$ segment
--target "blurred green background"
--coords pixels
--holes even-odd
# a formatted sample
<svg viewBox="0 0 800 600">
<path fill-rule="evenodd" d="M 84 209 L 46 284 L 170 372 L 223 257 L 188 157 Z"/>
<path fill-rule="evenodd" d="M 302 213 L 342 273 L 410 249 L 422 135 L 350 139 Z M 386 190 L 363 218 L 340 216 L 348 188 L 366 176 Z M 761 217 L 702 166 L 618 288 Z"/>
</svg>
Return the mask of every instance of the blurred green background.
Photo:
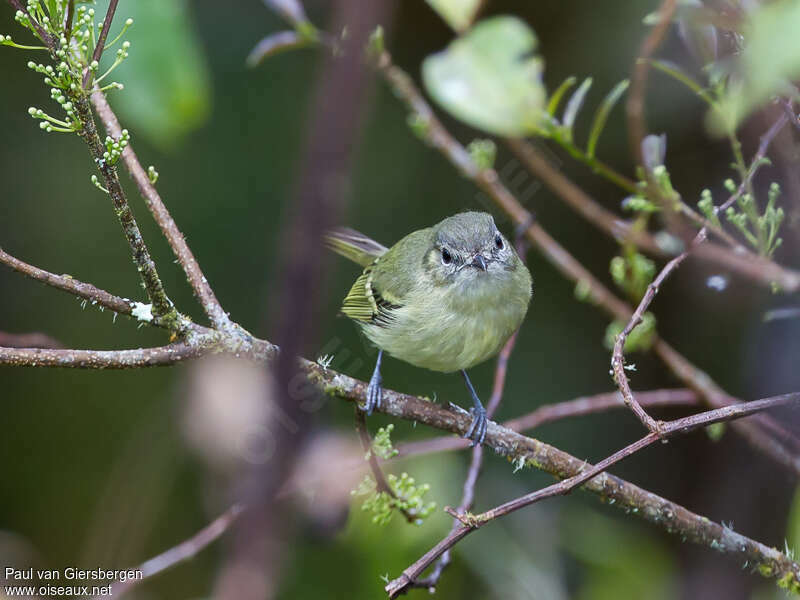
<svg viewBox="0 0 800 600">
<path fill-rule="evenodd" d="M 282 219 L 293 189 L 320 55 L 315 49 L 280 54 L 251 71 L 244 59 L 262 36 L 287 27 L 259 1 L 121 1 L 117 21 L 133 15 L 131 56 L 116 76 L 127 88 L 109 95 L 144 165 L 156 165 L 160 192 L 231 318 L 269 340 Z M 0 559 L 46 567 L 123 568 L 137 564 L 196 532 L 227 505 L 217 472 L 186 438 L 191 366 L 128 372 L 94 372 L 0 368 Z M 447 598 L 777 598 L 772 584 L 707 549 L 690 547 L 581 493 L 540 503 L 481 530 L 459 545 L 436 595 Z M 108 198 L 91 185 L 89 155 L 78 137 L 42 133 L 26 113 L 29 105 L 52 109 L 48 92 L 26 65 L 29 55 L 0 47 L 0 246 L 34 265 L 85 280 L 122 296 L 144 299 Z M 668 282 L 654 305 L 662 335 L 733 394 L 750 399 L 800 388 L 798 321 L 762 323 L 764 310 L 791 302 L 733 276 L 723 293 L 704 285 L 719 270 L 691 260 Z M 355 158 L 344 222 L 387 244 L 460 210 L 487 208 L 475 188 L 409 130 L 404 108 L 378 80 Z M 783 548 L 795 479 L 731 435 L 715 443 L 701 432 L 647 450 L 614 469 L 615 473 L 765 543 Z M 497 420 L 525 413 L 540 405 L 611 390 L 608 350 L 601 344 L 608 319 L 591 305 L 575 301 L 573 288 L 533 251 L 527 256 L 534 279 L 534 300 L 511 361 L 507 389 Z M 297 523 L 283 571 L 281 598 L 382 598 L 383 576 L 395 577 L 447 532 L 451 518 L 439 510 L 419 529 L 396 518 L 384 529 L 371 524 L 356 502 L 325 526 L 305 517 L 315 498 L 299 493 Z M 531 24 L 540 39 L 548 90 L 570 75 L 595 78 L 587 103 L 593 107 L 616 82 L 628 76 L 645 31 L 642 20 L 658 3 L 614 1 L 601 6 L 591 2 L 536 3 L 490 2 L 486 14 L 513 12 Z M 166 343 L 163 334 L 89 306 L 1 267 L 0 331 L 48 333 L 70 348 L 123 348 Z M 677 188 L 690 198 L 732 176 L 728 146 L 705 135 L 701 103 L 672 82 L 652 73 L 648 105 L 650 130 L 669 134 L 667 161 Z M 510 187 L 553 235 L 610 286 L 608 263 L 616 247 L 544 189 L 502 148 L 495 165 Z M 339 302 L 358 272 L 342 260 L 331 260 L 331 277 L 317 287 L 326 307 L 312 354 L 334 353 L 333 367 L 368 379 L 374 357 L 351 323 L 336 317 Z M 533 435 L 588 460 L 598 460 L 642 434 L 632 414 L 621 411 L 544 426 Z M 399 2 L 386 42 L 397 63 L 418 79 L 421 59 L 445 46 L 453 35 L 423 1 Z M 129 598 L 173 600 L 208 596 L 225 542 L 139 587 Z M 428 498 L 442 506 L 459 504 L 467 453 L 448 453 L 409 460 L 395 466 L 432 485 Z M 127 176 L 123 176 L 137 217 L 173 300 L 198 321 L 203 321 L 178 267 Z M 551 481 L 529 469 L 513 474 L 509 462 L 487 454 L 475 506 L 481 510 Z M 422 371 L 389 359 L 383 373 L 387 387 L 468 404 L 461 378 Z M 617 211 L 623 194 L 559 152 L 552 153 L 565 172 L 607 207 Z M 632 174 L 622 110 L 617 108 L 600 142 L 599 153 L 611 165 Z M 316 426 L 355 444 L 350 405 L 329 399 L 316 416 Z M 651 355 L 635 356 L 634 390 L 679 385 Z M 799 267 L 797 196 L 785 199 L 789 218 L 778 262 Z M 397 422 L 394 440 L 427 438 L 436 432 Z M 475 367 L 472 381 L 488 398 L 494 364 Z M 751 154 L 765 123 L 756 117 L 744 127 L 745 151 Z M 0 5 L 0 32 L 24 38 L 5 2 Z M 677 37 L 671 35 L 661 53 L 677 62 L 691 62 Z M 328 2 L 306 3 L 315 23 L 327 23 Z M 465 143 L 479 134 L 446 118 L 451 129 Z M 589 111 L 578 128 L 585 135 Z M 797 426 L 797 410 L 786 415 Z"/>
</svg>

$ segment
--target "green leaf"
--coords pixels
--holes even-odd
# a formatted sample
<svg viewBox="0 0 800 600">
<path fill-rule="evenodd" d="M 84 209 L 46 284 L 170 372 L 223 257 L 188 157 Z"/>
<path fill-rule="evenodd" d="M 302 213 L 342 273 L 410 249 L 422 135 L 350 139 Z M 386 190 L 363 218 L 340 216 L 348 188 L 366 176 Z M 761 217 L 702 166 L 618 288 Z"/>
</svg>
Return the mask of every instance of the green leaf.
<svg viewBox="0 0 800 600">
<path fill-rule="evenodd" d="M 800 77 L 800 3 L 795 0 L 780 0 L 760 5 L 744 28 L 745 47 L 738 60 L 735 77 L 731 78 L 721 109 L 718 113 L 711 113 L 709 124 L 714 132 L 723 133 L 734 130 L 752 111 L 774 95 L 797 95 L 797 90 L 789 83 Z"/>
<path fill-rule="evenodd" d="M 115 34 L 124 19 L 131 16 L 135 23 L 123 38 L 131 41 L 130 57 L 114 71 L 113 79 L 124 84 L 125 90 L 110 94 L 110 101 L 119 112 L 124 125 L 133 131 L 135 137 L 142 137 L 163 149 L 178 146 L 182 137 L 204 123 L 210 111 L 210 90 L 209 77 L 203 56 L 191 22 L 188 3 L 184 0 L 139 0 L 123 3 L 111 35 Z M 104 65 L 110 64 L 114 57 L 114 52 L 109 52 L 104 58 Z M 98 4 L 97 13 L 104 14 L 106 9 Z"/>
<path fill-rule="evenodd" d="M 467 29 L 473 21 L 481 4 L 481 0 L 425 0 L 437 14 L 453 29 L 460 34 Z"/>
<path fill-rule="evenodd" d="M 562 82 L 552 95 L 548 103 L 547 110 L 548 114 L 552 117 L 554 117 L 557 111 L 563 96 L 576 82 L 577 78 L 573 76 L 570 76 Z"/>
<path fill-rule="evenodd" d="M 623 80 L 616 85 L 607 95 L 597 110 L 594 117 L 587 145 L 587 154 L 590 158 L 594 157 L 597 143 L 607 121 L 609 114 L 622 95 L 627 90 L 629 84 L 629 80 Z"/>
<path fill-rule="evenodd" d="M 452 42 L 445 50 L 425 58 L 422 67 L 423 81 L 428 92 L 443 108 L 459 119 L 479 129 L 498 135 L 519 137 L 535 133 L 540 130 L 545 117 L 544 109 L 546 93 L 541 80 L 542 60 L 533 54 L 536 44 L 535 34 L 525 23 L 515 17 L 500 16 L 481 21 L 465 34 Z"/>
<path fill-rule="evenodd" d="M 704 88 L 687 74 L 677 65 L 668 61 L 660 60 L 648 60 L 649 64 L 654 68 L 668 75 L 679 82 L 683 84 L 709 104 L 712 108 L 716 106 L 715 100 L 711 96 Z"/>
<path fill-rule="evenodd" d="M 578 113 L 583 104 L 586 95 L 592 84 L 592 78 L 587 78 L 573 94 L 568 102 L 564 112 L 562 123 L 564 129 L 569 140 L 573 139 L 573 126 Z"/>
</svg>

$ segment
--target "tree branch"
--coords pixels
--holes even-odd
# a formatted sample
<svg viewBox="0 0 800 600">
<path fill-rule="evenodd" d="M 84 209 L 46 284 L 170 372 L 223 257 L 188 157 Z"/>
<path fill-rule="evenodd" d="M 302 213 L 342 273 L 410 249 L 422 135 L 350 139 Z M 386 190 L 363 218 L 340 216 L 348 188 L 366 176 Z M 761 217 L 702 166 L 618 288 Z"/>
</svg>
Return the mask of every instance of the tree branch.
<svg viewBox="0 0 800 600">
<path fill-rule="evenodd" d="M 114 312 L 130 316 L 136 303 L 109 293 L 90 284 L 79 281 L 68 275 L 57 275 L 24 262 L 12 256 L 0 249 L 0 262 L 7 265 L 16 271 L 52 287 L 69 293 L 101 307 L 108 308 Z"/>
<path fill-rule="evenodd" d="M 92 57 L 92 62 L 99 62 L 102 56 L 104 50 L 105 44 L 116 10 L 119 0 L 110 0 L 110 1 L 101 31 L 95 46 Z M 83 78 L 83 88 L 88 90 L 92 75 L 92 70 L 87 68 Z"/>
<path fill-rule="evenodd" d="M 142 579 L 132 578 L 113 584 L 110 593 L 101 597 L 104 599 L 109 596 L 122 596 L 145 580 L 195 556 L 226 532 L 239 517 L 245 508 L 239 504 L 234 504 L 208 525 L 186 540 L 162 553 L 146 561 L 134 569 L 142 572 Z M 102 600 L 99 595 L 93 600 Z"/>
<path fill-rule="evenodd" d="M 141 164 L 131 144 L 122 151 L 122 159 L 155 221 L 156 221 L 178 260 L 197 299 L 214 327 L 223 331 L 231 328 L 232 324 L 227 314 L 220 304 L 183 236 Z M 108 134 L 115 138 L 119 138 L 122 130 L 119 122 L 103 93 L 95 90 L 91 96 L 92 103 Z"/>
<path fill-rule="evenodd" d="M 522 432 L 532 430 L 544 424 L 568 418 L 599 413 L 612 409 L 625 408 L 625 403 L 619 391 L 614 391 L 541 406 L 528 414 L 503 422 L 502 426 L 517 432 Z M 685 389 L 667 389 L 638 392 L 637 398 L 641 405 L 649 407 L 680 406 L 697 406 L 699 402 L 698 394 L 692 390 Z M 409 442 L 398 445 L 398 458 L 444 451 L 465 449 L 470 445 L 468 440 L 447 436 L 418 441 Z"/>
<path fill-rule="evenodd" d="M 658 10 L 659 22 L 652 29 L 643 42 L 634 66 L 626 107 L 630 150 L 634 157 L 636 164 L 643 164 L 641 143 L 647 134 L 644 111 L 646 86 L 649 69 L 649 59 L 656 51 L 661 44 L 666 34 L 677 6 L 677 0 L 663 0 Z"/>
<path fill-rule="evenodd" d="M 182 342 L 160 347 L 144 348 L 125 350 L 94 350 L 0 347 L 0 365 L 12 366 L 74 368 L 100 370 L 110 369 L 115 370 L 169 365 L 208 354 L 212 349 L 211 344 L 203 345 Z"/>
<path fill-rule="evenodd" d="M 715 423 L 744 417 L 759 411 L 784 405 L 800 400 L 800 393 L 794 393 L 723 408 L 676 420 L 665 425 L 660 433 L 652 432 L 588 469 L 581 467 L 578 472 L 552 485 L 505 503 L 478 515 L 451 512 L 462 523 L 427 553 L 403 572 L 401 576 L 388 583 L 385 589 L 391 599 L 406 591 L 426 568 L 468 534 L 493 520 L 549 497 L 566 494 L 582 484 L 607 490 L 607 479 L 612 478 L 604 470 L 665 437 L 681 434 Z M 666 506 L 660 498 L 654 502 L 647 498 L 641 507 L 634 508 L 634 512 L 649 520 L 666 524 L 668 532 L 672 528 L 680 528 L 682 537 L 714 548 L 723 553 L 733 553 L 749 562 L 761 572 L 776 576 L 785 587 L 800 590 L 800 566 L 785 555 L 706 519 L 704 527 L 698 527 L 700 517 L 677 505 Z M 526 459 L 528 463 L 536 464 L 535 459 Z M 615 490 L 612 484 L 608 489 Z"/>
<path fill-rule="evenodd" d="M 579 214 L 613 239 L 620 242 L 630 242 L 649 254 L 662 258 L 669 256 L 658 244 L 649 232 L 633 228 L 631 223 L 605 208 L 564 175 L 530 143 L 517 139 L 505 139 L 506 144 L 528 170 L 539 178 L 551 190 Z M 695 254 L 699 258 L 731 270 L 742 276 L 768 286 L 777 283 L 786 293 L 800 290 L 800 272 L 788 269 L 768 259 L 755 254 L 737 242 L 720 229 L 698 216 L 701 226 L 707 226 L 712 233 L 725 237 L 733 248 L 733 252 L 714 244 L 706 244 L 696 249 Z"/>
<path fill-rule="evenodd" d="M 153 313 L 162 319 L 164 323 L 172 325 L 176 330 L 181 326 L 174 306 L 166 294 L 155 264 L 144 241 L 119 179 L 116 167 L 104 158 L 105 148 L 99 137 L 88 100 L 85 95 L 76 95 L 74 102 L 76 113 L 82 125 L 82 129 L 79 133 L 87 144 L 93 159 L 103 177 L 104 183 L 115 209 L 116 213 L 132 252 L 133 259 L 148 295 L 153 305 Z"/>
</svg>

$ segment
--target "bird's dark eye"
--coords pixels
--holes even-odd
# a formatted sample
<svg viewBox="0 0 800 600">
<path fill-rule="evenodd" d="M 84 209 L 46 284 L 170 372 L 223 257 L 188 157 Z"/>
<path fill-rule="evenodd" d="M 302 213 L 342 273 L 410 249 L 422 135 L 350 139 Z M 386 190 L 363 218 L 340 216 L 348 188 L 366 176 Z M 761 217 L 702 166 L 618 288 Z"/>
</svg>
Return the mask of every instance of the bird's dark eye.
<svg viewBox="0 0 800 600">
<path fill-rule="evenodd" d="M 443 264 L 449 264 L 451 263 L 453 259 L 451 253 L 445 248 L 443 248 L 441 252 L 442 256 L 442 260 Z"/>
<path fill-rule="evenodd" d="M 503 249 L 504 245 L 503 240 L 499 233 L 495 236 L 495 245 L 498 250 L 499 250 Z"/>
</svg>

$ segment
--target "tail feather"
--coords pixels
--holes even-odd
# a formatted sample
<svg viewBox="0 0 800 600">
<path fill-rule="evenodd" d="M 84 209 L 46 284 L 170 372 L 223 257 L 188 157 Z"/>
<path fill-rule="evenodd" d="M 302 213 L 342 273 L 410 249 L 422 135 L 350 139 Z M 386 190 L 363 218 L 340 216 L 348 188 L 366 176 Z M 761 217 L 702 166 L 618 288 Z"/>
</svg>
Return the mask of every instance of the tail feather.
<svg viewBox="0 0 800 600">
<path fill-rule="evenodd" d="M 342 227 L 328 231 L 325 237 L 326 246 L 338 254 L 364 267 L 369 265 L 377 258 L 385 253 L 388 249 L 379 243 L 359 232 L 349 228 Z"/>
</svg>

